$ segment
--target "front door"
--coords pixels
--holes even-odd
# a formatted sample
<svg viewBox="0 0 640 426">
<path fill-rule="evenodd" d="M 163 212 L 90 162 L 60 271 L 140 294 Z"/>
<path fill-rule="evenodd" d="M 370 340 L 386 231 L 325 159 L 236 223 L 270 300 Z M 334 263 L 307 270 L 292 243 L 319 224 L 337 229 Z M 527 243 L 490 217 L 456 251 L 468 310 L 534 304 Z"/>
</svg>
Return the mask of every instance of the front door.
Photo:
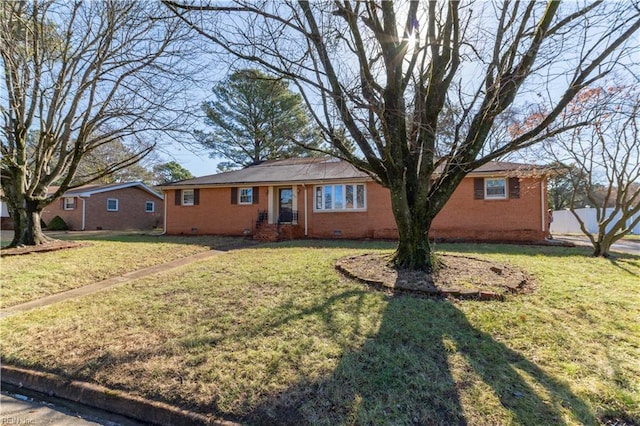
<svg viewBox="0 0 640 426">
<path fill-rule="evenodd" d="M 293 222 L 294 217 L 293 212 L 293 192 L 292 188 L 279 188 L 279 208 L 278 223 L 289 223 Z"/>
</svg>

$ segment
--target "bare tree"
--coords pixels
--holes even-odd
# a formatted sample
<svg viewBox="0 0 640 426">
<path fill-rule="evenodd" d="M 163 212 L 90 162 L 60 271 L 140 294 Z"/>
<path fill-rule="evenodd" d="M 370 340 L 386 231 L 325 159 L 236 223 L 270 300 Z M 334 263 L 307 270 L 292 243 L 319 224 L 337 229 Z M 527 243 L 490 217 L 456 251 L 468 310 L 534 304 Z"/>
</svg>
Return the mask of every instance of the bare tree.
<svg viewBox="0 0 640 426">
<path fill-rule="evenodd" d="M 483 164 L 551 136 L 548 129 L 580 89 L 605 75 L 620 61 L 629 63 L 627 46 L 635 46 L 630 40 L 640 27 L 640 9 L 637 3 L 611 3 L 598 1 L 588 4 L 549 2 L 366 1 L 276 2 L 235 1 L 228 3 L 185 3 L 163 0 L 170 9 L 211 41 L 222 52 L 292 80 L 307 102 L 327 140 L 334 145 L 339 155 L 390 189 L 393 211 L 400 236 L 395 258 L 397 267 L 430 270 L 432 259 L 428 237 L 431 224 L 466 174 Z M 507 130 L 513 119 L 507 108 L 527 103 L 536 96 L 546 103 L 547 114 L 533 127 L 511 139 Z M 351 152 L 339 136 L 344 129 L 358 150 Z M 445 113 L 452 120 L 446 131 L 441 126 Z"/>
<path fill-rule="evenodd" d="M 569 207 L 578 222 L 583 233 L 590 239 L 594 249 L 593 255 L 608 257 L 612 244 L 629 233 L 640 221 L 640 84 L 626 86 L 592 87 L 582 90 L 570 106 L 567 122 L 585 121 L 589 124 L 554 138 L 545 144 L 548 151 L 559 161 L 572 164 L 575 172 L 568 175 L 571 179 L 572 189 Z M 595 209 L 598 229 L 597 234 L 591 234 L 585 222 L 576 212 L 577 202 L 583 198 Z"/>
<path fill-rule="evenodd" d="M 50 0 L 6 1 L 0 5 L 0 56 L 4 69 L 4 77 L 0 86 L 0 113 L 2 117 L 0 148 L 3 197 L 6 201 L 15 225 L 15 236 L 11 245 L 36 245 L 49 240 L 40 230 L 40 213 L 44 207 L 69 189 L 114 173 L 137 162 L 148 154 L 155 146 L 154 135 L 165 134 L 179 127 L 179 112 L 170 109 L 184 89 L 187 48 L 183 49 L 187 31 L 185 26 L 173 16 L 159 16 L 159 12 L 169 15 L 166 8 L 158 8 L 159 4 L 111 0 L 91 2 L 73 2 Z M 82 158 L 118 140 L 127 146 L 127 153 L 84 179 L 73 179 Z M 60 183 L 54 194 L 48 194 L 48 188 L 54 182 Z"/>
<path fill-rule="evenodd" d="M 154 175 L 149 166 L 158 161 L 154 152 L 147 155 L 142 159 L 134 164 L 114 170 L 114 165 L 128 161 L 132 158 L 138 156 L 130 148 L 119 140 L 114 140 L 108 144 L 104 144 L 94 149 L 83 156 L 79 163 L 71 184 L 91 182 L 105 184 L 124 182 L 139 181 L 147 183 L 154 179 Z M 110 174 L 105 174 L 105 170 L 112 170 Z M 102 176 L 97 179 L 93 176 Z"/>
</svg>

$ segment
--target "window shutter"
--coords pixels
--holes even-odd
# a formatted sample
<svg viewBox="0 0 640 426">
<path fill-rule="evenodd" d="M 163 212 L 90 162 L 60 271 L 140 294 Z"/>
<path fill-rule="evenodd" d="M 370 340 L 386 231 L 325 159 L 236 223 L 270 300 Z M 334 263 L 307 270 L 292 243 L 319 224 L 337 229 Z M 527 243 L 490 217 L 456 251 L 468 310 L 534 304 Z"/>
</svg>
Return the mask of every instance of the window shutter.
<svg viewBox="0 0 640 426">
<path fill-rule="evenodd" d="M 254 187 L 253 186 L 252 191 L 253 204 L 258 204 L 259 200 L 259 187 Z"/>
<path fill-rule="evenodd" d="M 520 197 L 520 185 L 519 178 L 515 177 L 511 177 L 510 179 L 509 177 L 509 197 L 515 199 L 521 198 Z"/>
<path fill-rule="evenodd" d="M 194 189 L 194 205 L 199 205 L 199 189 L 195 188 L 197 189 Z"/>
<path fill-rule="evenodd" d="M 76 209 L 78 207 L 77 202 L 78 204 L 78 199 L 79 198 L 75 197 L 73 199 L 73 209 Z"/>
<path fill-rule="evenodd" d="M 234 187 L 232 187 L 231 190 L 231 204 L 237 204 L 238 202 L 238 188 Z"/>
<path fill-rule="evenodd" d="M 482 178 L 474 178 L 474 199 L 484 199 L 484 179 Z"/>
<path fill-rule="evenodd" d="M 181 190 L 176 189 L 175 192 L 175 205 L 181 205 Z"/>
</svg>

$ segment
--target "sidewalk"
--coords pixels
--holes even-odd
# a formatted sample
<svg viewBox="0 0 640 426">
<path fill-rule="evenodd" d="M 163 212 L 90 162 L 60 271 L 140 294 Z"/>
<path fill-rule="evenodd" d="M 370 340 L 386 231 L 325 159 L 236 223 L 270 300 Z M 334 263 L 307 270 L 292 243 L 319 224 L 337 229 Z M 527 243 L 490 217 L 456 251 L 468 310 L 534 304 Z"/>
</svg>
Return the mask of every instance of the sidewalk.
<svg viewBox="0 0 640 426">
<path fill-rule="evenodd" d="M 236 423 L 211 416 L 203 415 L 158 402 L 149 400 L 81 381 L 71 381 L 53 374 L 3 364 L 0 367 L 3 387 L 12 386 L 42 395 L 42 400 L 53 397 L 123 416 L 148 424 L 203 425 L 236 425 Z M 198 261 L 226 253 L 224 250 L 210 250 L 161 264 L 137 270 L 99 282 L 10 307 L 0 311 L 0 318 L 46 306 L 62 301 L 94 293 L 137 279 L 180 267 Z M 54 410 L 41 409 L 30 403 L 19 400 L 3 393 L 0 415 L 0 422 L 22 422 L 32 424 L 36 421 L 51 424 L 75 424 L 79 425 L 100 424 L 124 424 L 120 422 L 101 422 L 99 416 L 87 422 L 77 418 L 74 414 L 67 416 Z"/>
<path fill-rule="evenodd" d="M 37 308 L 47 306 L 65 300 L 90 294 L 124 283 L 140 278 L 155 274 L 179 267 L 200 260 L 208 258 L 225 253 L 225 251 L 215 250 L 210 250 L 161 264 L 133 271 L 120 276 L 110 278 L 103 281 L 81 287 L 64 292 L 55 294 L 0 310 L 0 318 L 2 318 Z"/>
</svg>

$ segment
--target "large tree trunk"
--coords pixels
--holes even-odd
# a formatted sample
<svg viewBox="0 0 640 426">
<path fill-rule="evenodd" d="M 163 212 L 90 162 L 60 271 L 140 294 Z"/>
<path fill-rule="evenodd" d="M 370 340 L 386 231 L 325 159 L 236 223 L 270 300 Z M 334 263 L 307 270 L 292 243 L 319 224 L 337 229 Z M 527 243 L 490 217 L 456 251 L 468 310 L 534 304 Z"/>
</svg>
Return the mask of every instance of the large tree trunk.
<svg viewBox="0 0 640 426">
<path fill-rule="evenodd" d="M 43 233 L 41 226 L 41 214 L 43 207 L 40 201 L 34 200 L 28 200 L 24 202 L 24 208 L 13 212 L 14 230 L 14 237 L 9 247 L 15 247 L 27 245 L 33 246 L 43 244 L 53 240 Z"/>
<path fill-rule="evenodd" d="M 402 187 L 390 191 L 393 213 L 397 224 L 399 237 L 398 246 L 393 258 L 394 265 L 400 269 L 432 271 L 434 266 L 434 258 L 429 240 L 429 231 L 433 218 L 428 213 L 428 209 L 423 206 L 417 206 L 415 200 L 406 190 L 406 186 L 401 184 Z"/>
</svg>

